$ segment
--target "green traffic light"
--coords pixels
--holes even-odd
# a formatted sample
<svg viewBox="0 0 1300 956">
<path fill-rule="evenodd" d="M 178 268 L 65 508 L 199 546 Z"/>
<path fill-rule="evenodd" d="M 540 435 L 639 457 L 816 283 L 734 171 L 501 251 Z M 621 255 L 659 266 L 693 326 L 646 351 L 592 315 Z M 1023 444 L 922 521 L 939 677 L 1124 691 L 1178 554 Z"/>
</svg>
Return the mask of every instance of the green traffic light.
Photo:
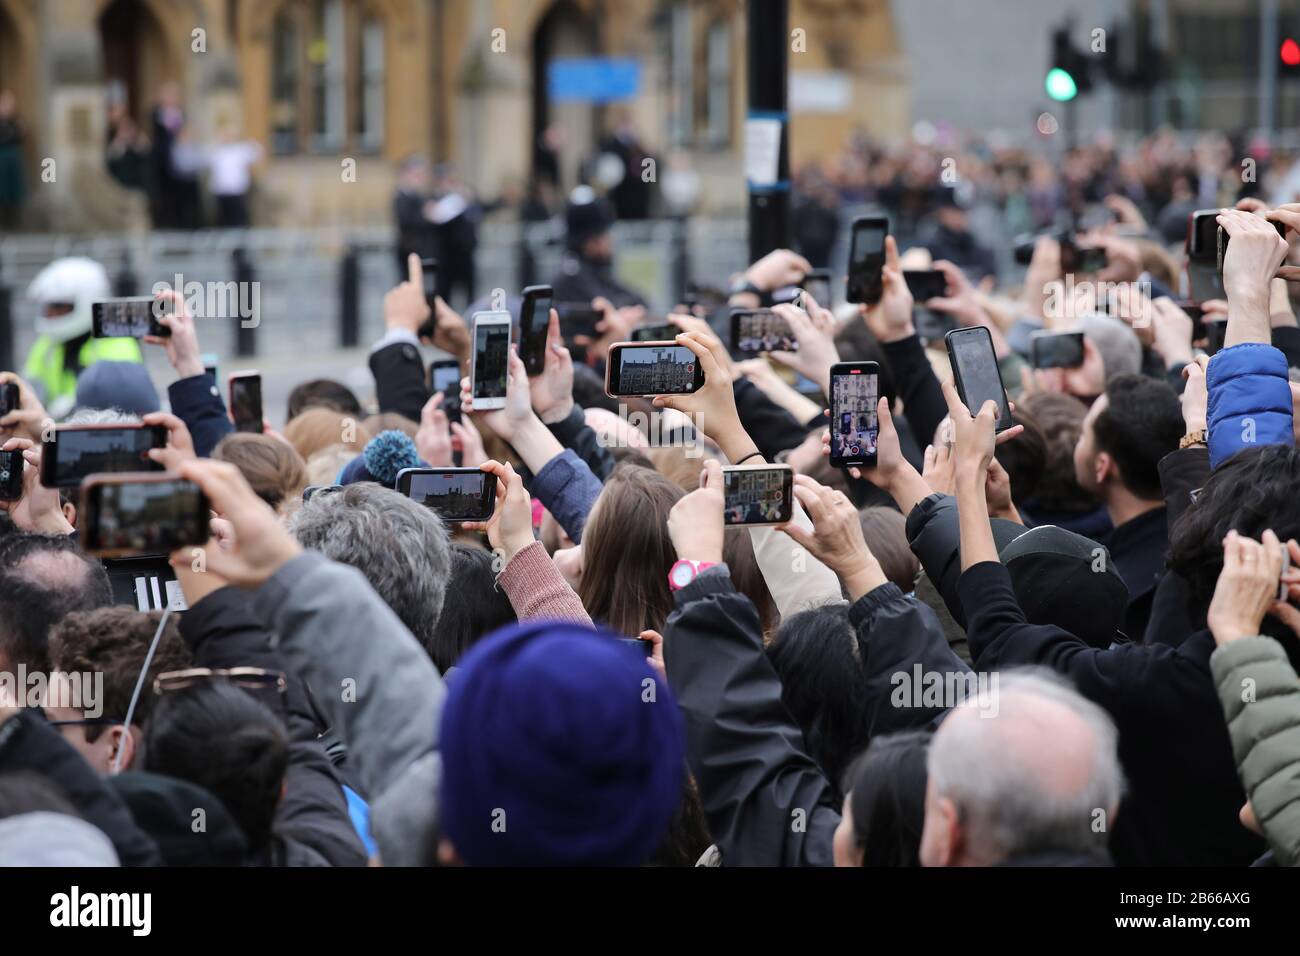
<svg viewBox="0 0 1300 956">
<path fill-rule="evenodd" d="M 1047 74 L 1045 82 L 1045 89 L 1048 96 L 1055 101 L 1064 102 L 1071 100 L 1077 95 L 1077 86 L 1075 80 L 1066 70 L 1059 68 L 1052 68 Z"/>
</svg>

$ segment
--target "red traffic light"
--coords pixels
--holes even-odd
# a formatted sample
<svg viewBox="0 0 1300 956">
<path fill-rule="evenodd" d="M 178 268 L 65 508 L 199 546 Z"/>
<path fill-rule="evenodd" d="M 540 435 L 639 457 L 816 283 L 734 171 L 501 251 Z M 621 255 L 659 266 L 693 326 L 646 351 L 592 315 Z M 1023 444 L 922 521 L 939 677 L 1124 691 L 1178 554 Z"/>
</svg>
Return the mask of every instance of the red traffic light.
<svg viewBox="0 0 1300 956">
<path fill-rule="evenodd" d="M 1294 38 L 1286 38 L 1281 45 L 1279 53 L 1282 63 L 1290 67 L 1300 66 L 1300 45 Z"/>
</svg>

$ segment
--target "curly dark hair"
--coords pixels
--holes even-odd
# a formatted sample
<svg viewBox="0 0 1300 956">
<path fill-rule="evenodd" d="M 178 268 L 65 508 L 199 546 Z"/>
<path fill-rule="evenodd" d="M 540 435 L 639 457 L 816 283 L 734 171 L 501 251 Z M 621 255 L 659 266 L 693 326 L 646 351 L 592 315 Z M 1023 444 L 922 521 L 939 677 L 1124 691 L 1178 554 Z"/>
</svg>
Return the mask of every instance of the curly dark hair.
<svg viewBox="0 0 1300 956">
<path fill-rule="evenodd" d="M 99 672 L 104 675 L 102 707 L 104 718 L 124 720 L 140 671 L 163 612 L 141 612 L 127 606 L 118 605 L 68 614 L 52 628 L 50 634 L 50 659 L 55 670 L 82 673 Z M 152 690 L 152 681 L 158 674 L 191 667 L 192 658 L 179 633 L 177 616 L 171 616 L 168 622 L 151 663 L 133 719 L 135 726 L 144 727 L 157 700 Z M 84 727 L 87 742 L 94 742 L 104 730 L 102 726 L 88 725 Z"/>
</svg>

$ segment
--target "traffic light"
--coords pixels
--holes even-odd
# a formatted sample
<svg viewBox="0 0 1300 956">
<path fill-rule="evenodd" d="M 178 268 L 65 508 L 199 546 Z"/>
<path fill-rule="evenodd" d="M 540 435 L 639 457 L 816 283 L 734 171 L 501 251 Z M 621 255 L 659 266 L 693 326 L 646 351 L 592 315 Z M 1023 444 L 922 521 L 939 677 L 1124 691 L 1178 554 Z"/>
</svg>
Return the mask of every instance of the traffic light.
<svg viewBox="0 0 1300 956">
<path fill-rule="evenodd" d="M 1071 42 L 1068 29 L 1063 27 L 1053 31 L 1051 65 L 1046 75 L 1044 86 L 1047 96 L 1058 102 L 1068 102 L 1079 94 L 1088 92 L 1091 88 L 1090 63 L 1087 57 L 1076 49 Z"/>
<path fill-rule="evenodd" d="M 1279 76 L 1286 77 L 1300 77 L 1300 44 L 1294 37 L 1287 37 L 1282 42 L 1279 49 Z"/>
</svg>

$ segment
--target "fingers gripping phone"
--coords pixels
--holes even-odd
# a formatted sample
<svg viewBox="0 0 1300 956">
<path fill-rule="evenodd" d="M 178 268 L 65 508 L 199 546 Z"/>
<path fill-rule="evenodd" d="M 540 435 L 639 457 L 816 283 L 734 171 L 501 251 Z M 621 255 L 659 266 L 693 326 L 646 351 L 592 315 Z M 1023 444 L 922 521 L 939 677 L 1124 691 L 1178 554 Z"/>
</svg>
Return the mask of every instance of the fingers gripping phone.
<svg viewBox="0 0 1300 956">
<path fill-rule="evenodd" d="M 262 433 L 264 426 L 264 416 L 262 400 L 262 386 L 260 373 L 253 371 L 233 372 L 229 379 L 229 396 L 232 421 L 236 432 Z"/>
<path fill-rule="evenodd" d="M 885 263 L 885 239 L 889 232 L 889 221 L 887 216 L 863 216 L 855 219 L 851 227 L 850 252 L 846 285 L 846 300 L 853 303 L 876 304 L 884 293 L 881 271 Z"/>
<path fill-rule="evenodd" d="M 784 523 L 792 519 L 792 504 L 793 470 L 789 465 L 750 465 L 731 466 L 722 468 L 724 484 L 724 522 L 728 525 L 756 525 Z"/>
<path fill-rule="evenodd" d="M 625 396 L 651 396 L 663 394 L 690 394 L 704 386 L 704 376 L 702 367 L 691 350 L 672 341 L 641 343 L 616 343 L 610 346 L 606 370 L 606 393 L 612 397 Z"/>
<path fill-rule="evenodd" d="M 474 341 L 471 372 L 471 393 L 474 411 L 504 408 L 506 400 L 512 332 L 512 320 L 509 311 L 477 312 L 473 317 Z"/>
<path fill-rule="evenodd" d="M 495 509 L 497 480 L 496 475 L 473 468 L 410 468 L 399 471 L 396 480 L 396 489 L 405 496 L 436 511 L 446 521 L 485 521 L 491 518 Z"/>
<path fill-rule="evenodd" d="M 875 362 L 845 362 L 832 365 L 830 377 L 830 463 L 833 467 L 858 466 L 873 466 L 877 460 L 879 383 L 879 365 Z"/>
<path fill-rule="evenodd" d="M 523 290 L 519 326 L 519 354 L 529 376 L 540 375 L 544 369 L 548 327 L 552 300 L 552 286 L 531 286 Z"/>
<path fill-rule="evenodd" d="M 168 337 L 172 334 L 170 328 L 157 320 L 166 301 L 146 296 L 109 299 L 92 303 L 91 309 L 92 321 L 92 336 L 96 338 L 127 337 L 141 340 L 147 336 Z"/>
<path fill-rule="evenodd" d="M 988 400 L 996 401 L 999 409 L 996 431 L 1001 432 L 1013 426 L 1008 400 L 990 333 L 984 326 L 956 329 L 945 336 L 945 342 L 954 376 L 954 383 L 960 397 L 972 415 L 976 415 Z"/>
<path fill-rule="evenodd" d="M 197 485 L 172 473 L 152 474 L 126 473 L 109 475 L 99 474 L 88 476 L 82 486 L 79 534 L 83 549 L 102 558 L 165 553 L 187 545 L 199 545 L 208 541 L 211 512 L 206 496 Z"/>
</svg>

